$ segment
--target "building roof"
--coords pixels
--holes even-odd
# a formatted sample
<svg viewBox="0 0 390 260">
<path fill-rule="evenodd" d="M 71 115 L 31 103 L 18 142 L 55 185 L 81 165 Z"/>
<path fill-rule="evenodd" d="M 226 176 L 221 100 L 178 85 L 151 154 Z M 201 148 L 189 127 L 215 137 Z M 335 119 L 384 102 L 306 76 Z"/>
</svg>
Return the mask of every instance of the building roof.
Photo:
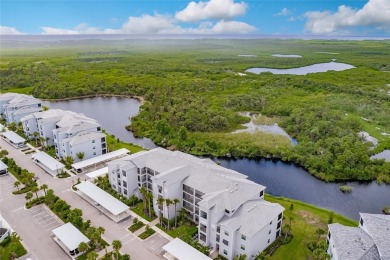
<svg viewBox="0 0 390 260">
<path fill-rule="evenodd" d="M 41 151 L 32 155 L 32 158 L 39 161 L 41 163 L 50 170 L 54 172 L 58 170 L 62 169 L 66 166 L 46 153 Z"/>
<path fill-rule="evenodd" d="M 165 251 L 174 256 L 176 259 L 181 260 L 211 260 L 211 258 L 210 258 L 194 248 L 180 239 L 179 238 L 175 238 L 175 239 L 168 243 L 162 247 Z"/>
<path fill-rule="evenodd" d="M 88 181 L 84 181 L 77 185 L 76 184 L 76 188 L 92 199 L 103 207 L 111 213 L 116 216 L 130 208 L 128 206 L 108 193 L 98 187 L 92 183 Z"/>
<path fill-rule="evenodd" d="M 26 140 L 14 132 L 12 131 L 7 131 L 2 133 L 1 134 L 1 135 L 8 139 L 13 143 L 17 144 L 22 143 L 24 143 Z"/>
<path fill-rule="evenodd" d="M 105 134 L 98 132 L 94 132 L 82 131 L 71 137 L 64 139 L 63 142 L 69 142 L 70 145 L 75 145 L 87 142 L 105 137 Z"/>
<path fill-rule="evenodd" d="M 31 114 L 32 113 L 42 111 L 42 107 L 41 107 L 26 106 L 21 108 L 17 110 L 16 110 L 14 114 L 17 115 L 29 113 Z"/>
<path fill-rule="evenodd" d="M 248 237 L 251 237 L 270 223 L 277 216 L 285 210 L 280 204 L 267 202 L 262 199 L 256 200 L 251 200 L 244 203 L 241 206 L 234 214 L 233 216 L 224 216 L 218 224 L 225 225 L 235 231 L 239 230 L 240 233 Z"/>
<path fill-rule="evenodd" d="M 7 169 L 9 167 L 7 165 L 0 160 L 0 171 L 3 170 Z"/>
<path fill-rule="evenodd" d="M 82 161 L 75 163 L 71 165 L 72 167 L 73 168 L 77 170 L 102 162 L 112 159 L 116 157 L 130 153 L 130 151 L 124 148 L 121 148 L 121 149 L 111 152 L 98 156 Z"/>
<path fill-rule="evenodd" d="M 338 259 L 349 260 L 380 260 L 379 253 L 377 248 L 373 240 L 363 229 L 356 227 L 348 227 L 337 223 L 328 225 L 331 236 L 337 253 Z"/>
<path fill-rule="evenodd" d="M 383 260 L 390 260 L 390 216 L 380 214 L 376 214 L 360 213 L 360 215 L 363 220 L 364 226 L 366 230 L 367 228 L 368 233 L 372 238 L 375 244 L 378 249 L 379 253 Z"/>
<path fill-rule="evenodd" d="M 77 249 L 81 242 L 89 243 L 87 242 L 91 241 L 82 233 L 75 227 L 70 223 L 67 223 L 57 228 L 52 230 L 53 234 L 70 250 L 72 250 Z"/>
<path fill-rule="evenodd" d="M 31 96 L 21 94 L 15 96 L 11 99 L 9 100 L 8 104 L 4 105 L 4 107 L 19 107 L 32 105 L 41 103 L 41 101 Z"/>
<path fill-rule="evenodd" d="M 100 169 L 87 173 L 86 175 L 90 178 L 93 179 L 99 176 L 101 176 L 108 173 L 108 167 L 105 167 Z"/>
</svg>

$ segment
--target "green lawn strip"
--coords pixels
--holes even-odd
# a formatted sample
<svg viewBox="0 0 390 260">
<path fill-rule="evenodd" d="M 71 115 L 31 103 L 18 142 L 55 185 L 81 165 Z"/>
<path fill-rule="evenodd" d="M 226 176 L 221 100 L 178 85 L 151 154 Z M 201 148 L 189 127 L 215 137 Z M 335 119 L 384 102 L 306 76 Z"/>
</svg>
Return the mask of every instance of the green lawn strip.
<svg viewBox="0 0 390 260">
<path fill-rule="evenodd" d="M 294 236 L 293 240 L 288 245 L 282 245 L 270 259 L 310 259 L 314 257 L 311 251 L 306 247 L 309 242 L 317 241 L 318 237 L 315 233 L 316 229 L 321 228 L 327 231 L 327 222 L 332 211 L 321 208 L 299 201 L 282 197 L 275 197 L 270 195 L 266 195 L 266 200 L 272 202 L 281 204 L 286 209 L 284 212 L 284 224 L 288 223 L 290 214 L 289 207 L 292 202 L 294 205 L 294 209 L 292 213 L 293 220 L 292 221 L 292 233 Z M 357 222 L 334 212 L 333 219 L 333 223 L 339 223 L 348 226 L 357 226 Z"/>
<path fill-rule="evenodd" d="M 12 253 L 15 253 L 16 257 L 18 258 L 26 254 L 28 252 L 27 251 L 23 246 L 19 240 L 12 241 L 11 238 L 5 238 L 0 245 L 0 259 L 12 259 L 11 257 Z"/>
<path fill-rule="evenodd" d="M 143 227 L 144 226 L 146 225 L 142 222 L 140 221 L 138 221 L 138 222 L 131 225 L 128 229 L 130 232 L 134 232 Z"/>
<path fill-rule="evenodd" d="M 156 231 L 149 227 L 146 227 L 146 230 L 138 236 L 140 237 L 140 238 L 144 240 L 145 239 L 149 237 L 155 233 Z"/>
<path fill-rule="evenodd" d="M 139 203 L 136 207 L 131 208 L 132 211 L 144 219 L 150 222 L 154 220 L 155 218 L 156 220 L 156 216 L 153 216 L 153 218 L 149 217 L 148 215 L 144 214 L 143 205 L 143 203 Z"/>
<path fill-rule="evenodd" d="M 174 238 L 178 237 L 184 241 L 186 241 L 192 238 L 192 236 L 196 234 L 198 231 L 198 230 L 197 226 L 191 225 L 183 225 L 171 230 L 168 230 L 164 228 L 159 224 L 156 225 L 156 226 L 163 231 L 169 235 Z"/>
<path fill-rule="evenodd" d="M 134 144 L 124 142 L 111 135 L 105 131 L 103 131 L 106 135 L 106 141 L 108 145 L 109 151 L 117 150 L 122 148 L 126 148 L 127 149 L 132 153 L 135 153 L 144 150 L 143 148 Z"/>
<path fill-rule="evenodd" d="M 31 94 L 31 93 L 33 89 L 33 87 L 26 87 L 22 88 L 14 88 L 6 89 L 2 92 L 20 93 L 18 94 Z"/>
</svg>

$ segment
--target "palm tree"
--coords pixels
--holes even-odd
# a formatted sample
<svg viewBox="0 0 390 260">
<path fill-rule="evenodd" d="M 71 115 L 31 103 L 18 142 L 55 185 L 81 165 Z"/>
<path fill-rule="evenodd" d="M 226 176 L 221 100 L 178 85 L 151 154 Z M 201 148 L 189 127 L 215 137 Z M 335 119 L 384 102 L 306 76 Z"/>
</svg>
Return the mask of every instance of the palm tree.
<svg viewBox="0 0 390 260">
<path fill-rule="evenodd" d="M 170 206 L 174 203 L 173 202 L 172 200 L 168 198 L 168 199 L 165 200 L 166 206 L 167 206 L 167 210 L 168 226 L 168 231 L 170 228 L 170 223 L 169 214 L 169 210 Z"/>
<path fill-rule="evenodd" d="M 47 184 L 43 184 L 40 188 L 40 190 L 43 190 L 46 197 L 46 190 L 48 189 L 48 185 Z"/>
<path fill-rule="evenodd" d="M 76 154 L 76 155 L 80 161 L 82 161 L 85 155 L 85 153 L 84 152 L 80 152 Z"/>
<path fill-rule="evenodd" d="M 94 252 L 96 251 L 92 251 L 88 253 L 87 256 L 87 260 L 97 260 L 99 256 L 98 253 Z"/>
<path fill-rule="evenodd" d="M 38 198 L 38 194 L 37 194 L 39 190 L 40 189 L 36 186 L 35 186 L 31 188 L 31 191 L 35 193 L 36 197 L 37 198 Z"/>
<path fill-rule="evenodd" d="M 98 227 L 97 230 L 98 231 L 100 235 L 100 239 L 102 240 L 102 235 L 104 234 L 105 230 L 103 227 Z"/>
<path fill-rule="evenodd" d="M 161 207 L 162 209 L 165 199 L 163 197 L 159 197 L 157 200 L 157 204 L 159 209 L 159 213 L 160 227 L 162 224 L 162 212 Z"/>
<path fill-rule="evenodd" d="M 143 204 L 144 214 L 146 211 L 146 195 L 147 191 L 145 187 L 143 187 L 145 186 L 141 187 L 140 192 L 142 196 Z"/>
<path fill-rule="evenodd" d="M 35 140 L 36 148 L 37 146 L 37 139 L 39 138 L 37 138 L 39 134 L 38 132 L 33 132 L 33 135 Z"/>
<path fill-rule="evenodd" d="M 114 240 L 112 243 L 113 249 L 115 250 L 116 254 L 116 259 L 119 259 L 119 250 L 121 249 L 122 245 L 121 241 L 117 240 Z"/>
<path fill-rule="evenodd" d="M 175 229 L 177 225 L 177 212 L 176 208 L 178 203 L 180 203 L 180 200 L 176 198 L 174 200 L 173 198 L 173 202 L 175 209 Z"/>
<path fill-rule="evenodd" d="M 147 192 L 146 195 L 146 196 L 148 203 L 148 213 L 150 217 L 152 217 L 151 204 L 152 206 L 153 198 L 153 194 L 151 192 Z"/>
<path fill-rule="evenodd" d="M 18 189 L 19 192 L 19 187 L 21 184 L 21 182 L 19 181 L 15 181 L 14 186 L 15 187 Z"/>
<path fill-rule="evenodd" d="M 83 242 L 81 242 L 78 247 L 79 252 L 81 252 L 83 254 L 87 251 L 89 247 L 87 243 Z"/>
<path fill-rule="evenodd" d="M 25 196 L 25 197 L 27 201 L 28 203 L 29 201 L 33 196 L 32 192 L 28 192 Z"/>
</svg>

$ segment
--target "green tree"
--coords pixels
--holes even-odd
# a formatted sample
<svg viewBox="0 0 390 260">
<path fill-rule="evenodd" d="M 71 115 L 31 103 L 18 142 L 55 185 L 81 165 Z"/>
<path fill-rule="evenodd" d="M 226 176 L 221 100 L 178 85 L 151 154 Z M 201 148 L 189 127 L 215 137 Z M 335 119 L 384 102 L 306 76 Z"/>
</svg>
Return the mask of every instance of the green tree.
<svg viewBox="0 0 390 260">
<path fill-rule="evenodd" d="M 38 194 L 39 188 L 36 186 L 35 186 L 31 188 L 31 190 L 34 194 L 35 192 L 36 198 L 38 198 Z"/>
<path fill-rule="evenodd" d="M 146 187 L 142 186 L 140 190 L 138 191 L 140 192 L 142 196 L 143 204 L 144 213 L 147 212 L 147 206 L 146 202 L 147 204 L 146 198 L 147 200 L 146 195 L 147 191 Z"/>
<path fill-rule="evenodd" d="M 27 201 L 28 203 L 33 196 L 33 193 L 32 192 L 28 192 L 25 196 L 25 197 Z"/>
<path fill-rule="evenodd" d="M 177 204 L 181 203 L 180 202 L 180 200 L 176 198 L 172 200 L 174 201 L 173 202 L 175 209 L 175 229 L 177 226 Z"/>
<path fill-rule="evenodd" d="M 178 134 L 179 132 L 179 140 L 182 141 L 186 141 L 188 136 L 188 129 L 187 131 L 186 127 L 182 126 L 183 127 L 180 127 Z"/>
<path fill-rule="evenodd" d="M 77 158 L 81 161 L 82 161 L 85 155 L 85 153 L 84 152 L 80 152 L 76 154 Z"/>
<path fill-rule="evenodd" d="M 160 227 L 162 224 L 162 213 L 163 207 L 165 200 L 163 197 L 159 197 L 157 200 L 157 204 L 159 209 L 159 215 Z M 162 211 L 161 209 L 162 207 Z"/>
<path fill-rule="evenodd" d="M 81 242 L 78 247 L 79 253 L 80 251 L 83 255 L 86 251 L 87 253 L 87 251 L 89 247 L 87 243 L 83 242 Z"/>
<path fill-rule="evenodd" d="M 43 184 L 42 186 L 41 184 L 40 190 L 43 190 L 46 197 L 47 194 L 46 191 L 48 189 L 48 185 L 47 184 Z"/>
<path fill-rule="evenodd" d="M 66 156 L 64 159 L 64 161 L 68 168 L 69 167 L 74 163 L 74 161 L 73 157 L 69 156 Z"/>
<path fill-rule="evenodd" d="M 167 211 L 168 227 L 168 231 L 170 228 L 170 219 L 169 217 L 170 207 L 173 203 L 173 201 L 171 199 L 167 198 L 166 200 L 165 198 L 165 202 L 167 207 Z"/>
<path fill-rule="evenodd" d="M 322 235 L 325 234 L 325 230 L 320 228 L 317 228 L 315 232 L 318 237 L 318 241 L 319 241 Z"/>
<path fill-rule="evenodd" d="M 33 136 L 35 141 L 35 147 L 39 146 L 37 144 L 37 142 L 39 134 L 38 132 L 33 132 Z"/>
<path fill-rule="evenodd" d="M 152 213 L 151 208 L 153 201 L 153 193 L 149 192 L 147 192 L 146 195 L 147 200 L 148 204 L 148 214 L 151 218 L 152 217 Z"/>
<path fill-rule="evenodd" d="M 52 189 L 48 189 L 46 193 L 45 199 L 45 203 L 49 206 L 53 204 L 55 201 L 56 197 L 53 190 Z"/>
<path fill-rule="evenodd" d="M 19 181 L 15 181 L 14 184 L 14 188 L 15 186 L 18 190 L 19 192 L 19 187 L 21 184 L 21 182 Z"/>
<path fill-rule="evenodd" d="M 116 259 L 118 260 L 119 258 L 119 250 L 121 249 L 122 245 L 121 241 L 117 240 L 114 240 L 112 243 L 113 248 L 115 251 L 116 255 Z"/>
<path fill-rule="evenodd" d="M 87 260 L 97 260 L 99 256 L 98 253 L 94 252 L 96 251 L 92 251 L 88 253 L 87 256 Z"/>
<path fill-rule="evenodd" d="M 11 131 L 16 131 L 17 127 L 16 123 L 15 122 L 11 122 L 13 123 L 8 124 L 7 128 Z"/>
</svg>

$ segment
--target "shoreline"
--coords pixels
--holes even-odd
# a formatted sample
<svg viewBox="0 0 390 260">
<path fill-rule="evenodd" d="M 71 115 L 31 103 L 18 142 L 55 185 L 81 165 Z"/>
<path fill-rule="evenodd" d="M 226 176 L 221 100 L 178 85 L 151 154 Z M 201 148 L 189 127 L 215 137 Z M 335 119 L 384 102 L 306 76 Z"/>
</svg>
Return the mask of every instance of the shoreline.
<svg viewBox="0 0 390 260">
<path fill-rule="evenodd" d="M 40 100 L 45 101 L 55 102 L 64 101 L 74 100 L 78 99 L 82 99 L 98 97 L 114 97 L 125 98 L 134 99 L 138 100 L 141 104 L 141 105 L 145 103 L 145 98 L 142 96 L 120 95 L 122 94 L 97 94 L 93 95 L 89 95 L 74 97 L 63 98 L 55 99 L 44 99 L 40 98 Z"/>
</svg>

